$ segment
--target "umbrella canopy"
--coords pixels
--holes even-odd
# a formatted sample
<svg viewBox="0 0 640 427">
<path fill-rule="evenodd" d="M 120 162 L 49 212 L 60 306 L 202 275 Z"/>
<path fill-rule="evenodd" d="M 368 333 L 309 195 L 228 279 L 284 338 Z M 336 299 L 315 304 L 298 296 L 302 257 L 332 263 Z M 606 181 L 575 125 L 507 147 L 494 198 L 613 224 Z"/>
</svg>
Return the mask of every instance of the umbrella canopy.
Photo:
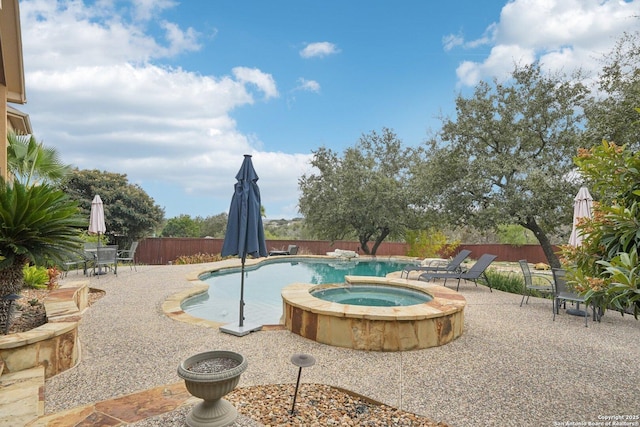
<svg viewBox="0 0 640 427">
<path fill-rule="evenodd" d="M 574 199 L 574 204 L 573 227 L 569 240 L 569 244 L 575 247 L 581 244 L 584 236 L 581 233 L 577 228 L 578 223 L 580 218 L 592 218 L 592 208 L 593 200 L 587 188 L 582 186 Z"/>
<path fill-rule="evenodd" d="M 235 191 L 232 198 L 228 217 L 227 228 L 221 252 L 222 256 L 236 255 L 245 260 L 247 255 L 254 257 L 267 256 L 267 252 L 261 213 L 261 201 L 259 189 L 257 183 L 258 177 L 252 164 L 251 155 L 245 155 L 243 163 L 236 177 Z"/>
<path fill-rule="evenodd" d="M 222 256 L 238 255 L 241 259 L 241 281 L 239 329 L 225 327 L 220 330 L 241 336 L 253 330 L 259 330 L 261 327 L 244 328 L 244 268 L 247 255 L 254 257 L 267 256 L 266 244 L 261 214 L 261 201 L 259 189 L 257 183 L 258 177 L 252 164 L 251 155 L 245 155 L 243 163 L 236 177 L 235 191 L 232 197 L 225 236 L 221 252 Z"/>
<path fill-rule="evenodd" d="M 99 195 L 95 195 L 94 199 L 92 200 L 89 225 L 88 232 L 92 234 L 104 234 L 106 231 L 103 203 Z"/>
</svg>

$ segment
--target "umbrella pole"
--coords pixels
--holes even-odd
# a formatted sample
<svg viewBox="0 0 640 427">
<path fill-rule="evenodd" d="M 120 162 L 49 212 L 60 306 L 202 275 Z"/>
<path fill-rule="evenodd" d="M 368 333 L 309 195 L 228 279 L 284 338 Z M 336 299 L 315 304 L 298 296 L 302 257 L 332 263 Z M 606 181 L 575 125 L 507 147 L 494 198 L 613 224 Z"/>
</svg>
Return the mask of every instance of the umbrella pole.
<svg viewBox="0 0 640 427">
<path fill-rule="evenodd" d="M 96 260 L 99 256 L 98 252 L 100 251 L 101 243 L 101 234 L 102 233 L 98 232 L 98 240 L 97 245 Z M 98 266 L 98 275 L 102 275 L 101 263 Z M 95 269 L 95 263 L 94 266 L 94 275 L 96 274 Z"/>
<path fill-rule="evenodd" d="M 239 327 L 243 327 L 244 321 L 244 302 L 243 298 L 244 290 L 244 277 L 245 261 L 245 257 L 243 256 L 241 260 L 241 292 L 240 296 L 239 315 Z"/>
<path fill-rule="evenodd" d="M 245 267 L 245 263 L 246 255 L 241 258 L 241 292 L 240 296 L 239 317 L 239 326 L 224 325 L 220 327 L 220 331 L 238 336 L 243 336 L 248 334 L 254 331 L 258 331 L 262 329 L 262 325 L 256 324 L 249 324 L 245 326 L 244 321 L 244 308 L 245 304 L 244 299 L 244 285 Z"/>
</svg>

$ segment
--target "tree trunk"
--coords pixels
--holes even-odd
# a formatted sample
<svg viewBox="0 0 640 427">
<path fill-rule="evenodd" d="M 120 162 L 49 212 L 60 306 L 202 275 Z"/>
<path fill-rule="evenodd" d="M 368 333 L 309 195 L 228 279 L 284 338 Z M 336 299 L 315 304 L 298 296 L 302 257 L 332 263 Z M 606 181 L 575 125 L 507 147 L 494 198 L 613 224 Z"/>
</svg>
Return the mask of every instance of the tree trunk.
<svg viewBox="0 0 640 427">
<path fill-rule="evenodd" d="M 12 265 L 6 268 L 0 269 L 0 298 L 8 296 L 12 294 L 19 294 L 23 286 L 23 268 L 25 264 L 25 259 L 22 257 L 17 257 Z M 5 334 L 8 330 L 11 324 L 11 308 L 14 302 L 10 300 L 0 299 L 0 334 Z"/>
<path fill-rule="evenodd" d="M 525 223 L 521 223 L 524 227 L 532 231 L 536 237 L 540 244 L 547 259 L 549 265 L 553 268 L 561 268 L 561 265 L 559 259 L 555 253 L 551 244 L 548 238 L 544 232 L 533 217 L 528 217 Z"/>
<path fill-rule="evenodd" d="M 380 245 L 385 239 L 388 235 L 389 233 L 389 229 L 390 228 L 386 227 L 381 230 L 381 234 L 377 237 L 372 248 L 371 255 L 375 255 Z"/>
<path fill-rule="evenodd" d="M 368 238 L 366 238 L 362 236 L 360 236 L 359 239 L 360 245 L 365 255 L 370 255 L 370 252 L 368 246 Z"/>
<path fill-rule="evenodd" d="M 21 258 L 16 258 L 14 263 L 6 268 L 0 269 L 0 297 L 2 297 L 11 294 L 18 294 L 23 286 L 23 269 L 26 261 Z"/>
</svg>

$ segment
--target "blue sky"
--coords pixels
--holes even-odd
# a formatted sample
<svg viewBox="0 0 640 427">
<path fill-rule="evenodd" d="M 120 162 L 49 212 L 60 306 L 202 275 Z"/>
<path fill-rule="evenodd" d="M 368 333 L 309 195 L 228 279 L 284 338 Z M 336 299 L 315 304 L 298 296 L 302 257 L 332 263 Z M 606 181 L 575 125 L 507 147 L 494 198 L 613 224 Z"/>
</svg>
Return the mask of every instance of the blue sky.
<svg viewBox="0 0 640 427">
<path fill-rule="evenodd" d="M 82 169 L 97 169 L 127 174 L 129 181 L 140 185 L 165 211 L 167 219 L 182 214 L 206 217 L 227 211 L 243 154 L 252 154 L 268 219 L 297 217 L 298 177 L 309 172 L 311 152 L 323 145 L 339 152 L 356 143 L 361 135 L 385 127 L 392 128 L 406 145 L 420 145 L 439 125 L 438 115 L 451 115 L 456 94 L 470 92 L 479 79 L 505 76 L 515 64 L 541 60 L 545 69 L 570 71 L 580 67 L 591 77 L 596 75 L 602 54 L 608 52 L 623 31 L 637 31 L 640 1 L 580 0 L 457 0 L 438 2 L 419 0 L 387 1 L 203 1 L 190 0 L 88 1 L 22 0 L 20 4 L 26 86 L 28 104 L 16 107 L 29 113 L 36 138 L 58 149 L 64 161 Z"/>
</svg>

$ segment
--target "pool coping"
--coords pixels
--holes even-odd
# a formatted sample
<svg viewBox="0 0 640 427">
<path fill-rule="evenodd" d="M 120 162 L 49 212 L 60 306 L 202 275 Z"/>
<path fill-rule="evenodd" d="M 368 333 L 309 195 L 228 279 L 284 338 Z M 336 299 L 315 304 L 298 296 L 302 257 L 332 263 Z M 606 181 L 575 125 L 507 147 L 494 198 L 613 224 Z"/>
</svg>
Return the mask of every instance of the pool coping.
<svg viewBox="0 0 640 427">
<path fill-rule="evenodd" d="M 358 318 L 372 320 L 394 320 L 403 321 L 429 319 L 446 315 L 450 315 L 463 310 L 466 305 L 466 300 L 463 295 L 454 290 L 439 285 L 412 280 L 389 277 L 363 276 L 345 276 L 345 281 L 350 284 L 371 284 L 404 287 L 427 293 L 434 298 L 430 301 L 415 305 L 386 307 L 378 307 L 344 304 L 323 300 L 312 295 L 309 291 L 319 286 L 327 286 L 301 283 L 290 284 L 284 288 L 281 293 L 284 302 L 295 307 L 302 308 L 316 314 L 331 315 L 337 315 L 348 318 Z"/>
</svg>

